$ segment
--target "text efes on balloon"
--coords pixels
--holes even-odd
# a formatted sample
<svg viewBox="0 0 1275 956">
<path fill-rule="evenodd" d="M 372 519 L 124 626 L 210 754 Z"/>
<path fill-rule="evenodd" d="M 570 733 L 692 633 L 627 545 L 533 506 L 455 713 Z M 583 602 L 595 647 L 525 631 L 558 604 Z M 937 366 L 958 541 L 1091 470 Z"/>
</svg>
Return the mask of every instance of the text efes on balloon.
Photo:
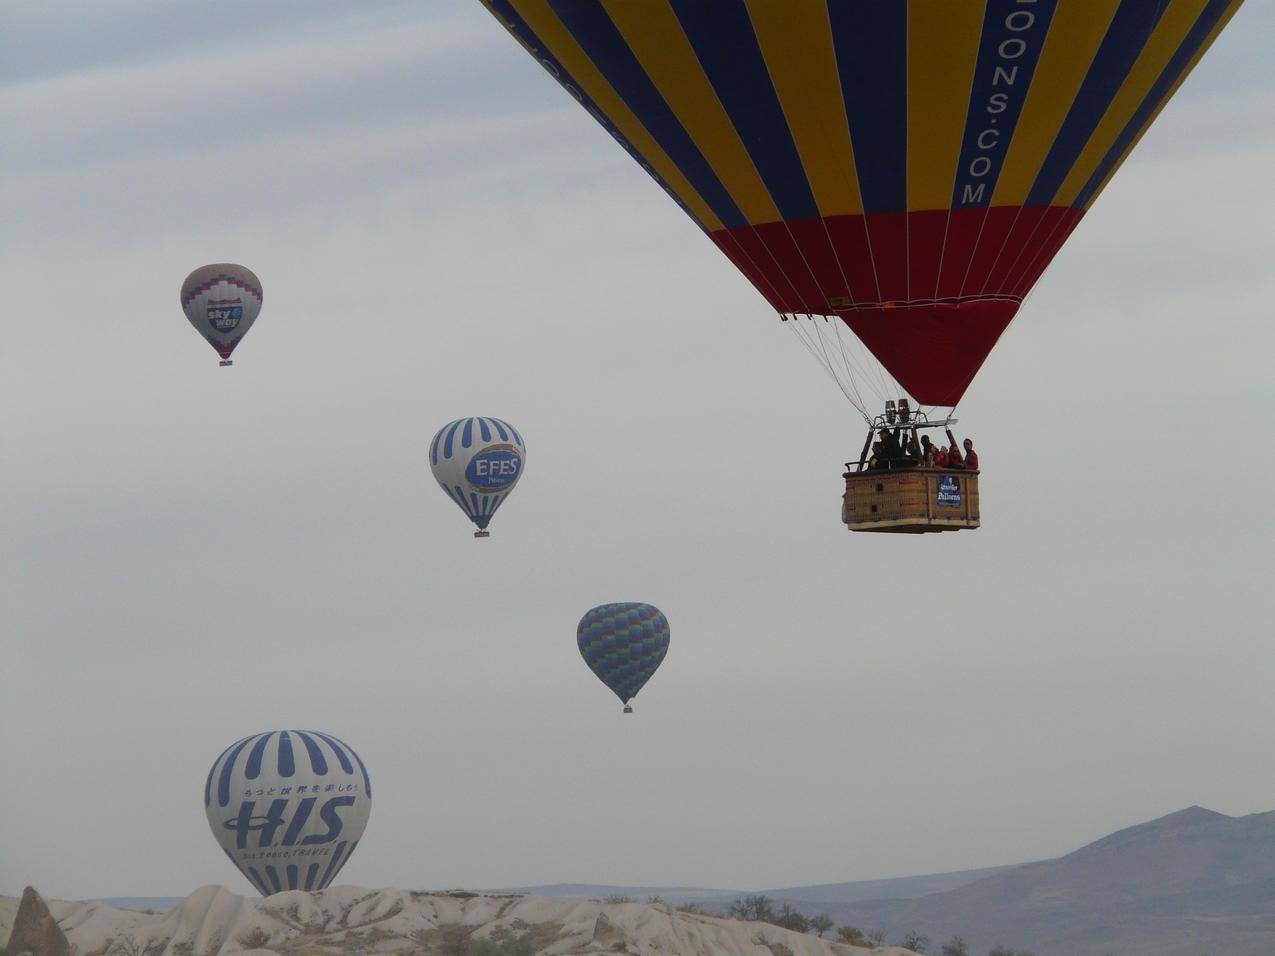
<svg viewBox="0 0 1275 956">
<path fill-rule="evenodd" d="M 522 462 L 522 458 L 516 447 L 510 444 L 501 444 L 488 447 L 474 456 L 466 467 L 465 476 L 470 485 L 483 492 L 496 492 L 506 489 L 518 479 Z"/>
</svg>

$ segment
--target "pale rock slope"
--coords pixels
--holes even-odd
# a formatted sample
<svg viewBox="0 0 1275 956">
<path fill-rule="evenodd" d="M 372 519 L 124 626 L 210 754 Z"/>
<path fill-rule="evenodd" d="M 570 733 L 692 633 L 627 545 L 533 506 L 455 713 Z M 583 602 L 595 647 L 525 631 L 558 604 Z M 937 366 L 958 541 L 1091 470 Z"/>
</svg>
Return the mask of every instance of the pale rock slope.
<svg viewBox="0 0 1275 956">
<path fill-rule="evenodd" d="M 406 956 L 466 952 L 465 942 L 527 935 L 538 954 L 565 956 L 606 953 L 633 956 L 911 956 L 910 951 L 893 947 L 872 949 L 850 946 L 768 925 L 681 912 L 665 904 L 560 901 L 516 894 L 420 893 L 389 889 L 373 891 L 351 887 L 335 887 L 319 892 L 286 891 L 263 900 L 250 900 L 217 886 L 204 886 L 164 914 L 147 914 L 102 904 L 49 900 L 49 908 L 79 956 L 210 956 L 242 952 L 329 956 L 336 954 L 402 954 Z M 0 898 L 0 940 L 7 939 L 17 910 L 17 899 Z"/>
</svg>

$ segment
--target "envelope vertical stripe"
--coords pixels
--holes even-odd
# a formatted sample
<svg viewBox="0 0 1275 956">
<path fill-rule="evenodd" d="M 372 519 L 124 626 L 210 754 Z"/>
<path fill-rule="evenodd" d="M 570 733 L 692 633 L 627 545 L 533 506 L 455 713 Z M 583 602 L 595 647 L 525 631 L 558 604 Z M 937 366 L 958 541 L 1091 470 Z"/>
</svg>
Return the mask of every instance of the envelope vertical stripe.
<svg viewBox="0 0 1275 956">
<path fill-rule="evenodd" d="M 992 205 L 1022 206 L 1038 174 L 1106 34 L 1120 0 L 1089 0 L 1085 4 L 1060 2 L 1050 22 L 1050 28 L 992 198 Z"/>
<path fill-rule="evenodd" d="M 827 7 L 821 3 L 792 3 L 788 0 L 747 0 L 747 7 L 765 63 L 821 216 L 860 215 L 863 211 L 857 180 L 854 152 L 849 133 Z"/>
<path fill-rule="evenodd" d="M 653 127 L 637 115 L 629 100 L 647 104 L 656 98 L 639 66 L 621 59 L 607 72 L 581 43 L 581 38 L 565 26 L 546 0 L 484 0 L 492 7 L 505 6 L 525 24 L 530 42 L 550 53 L 562 65 L 561 74 L 577 83 L 596 105 L 599 115 L 610 121 L 636 150 L 654 177 L 682 202 L 707 229 L 742 225 L 745 219 L 715 174 L 675 120 Z"/>
<path fill-rule="evenodd" d="M 1087 208 L 1096 194 L 1099 184 L 1104 183 L 1157 113 L 1160 107 L 1177 87 L 1197 61 L 1208 41 L 1239 5 L 1231 0 L 1210 0 L 1201 11 L 1112 144 L 1075 197 L 1073 204 Z"/>
<path fill-rule="evenodd" d="M 668 0 L 648 0 L 637 5 L 629 0 L 607 0 L 603 3 L 573 0 L 563 20 L 578 33 L 606 44 L 596 51 L 610 62 L 623 65 L 629 76 L 628 87 L 648 89 L 639 104 L 627 99 L 648 128 L 652 122 L 676 126 L 696 155 L 702 156 L 744 215 L 743 224 L 774 221 L 782 218 L 757 169 L 712 86 L 682 26 Z"/>
<path fill-rule="evenodd" d="M 1052 205 L 1062 184 L 1112 101 L 1163 12 L 1166 0 L 1122 0 L 1028 195 L 1027 205 Z"/>
</svg>

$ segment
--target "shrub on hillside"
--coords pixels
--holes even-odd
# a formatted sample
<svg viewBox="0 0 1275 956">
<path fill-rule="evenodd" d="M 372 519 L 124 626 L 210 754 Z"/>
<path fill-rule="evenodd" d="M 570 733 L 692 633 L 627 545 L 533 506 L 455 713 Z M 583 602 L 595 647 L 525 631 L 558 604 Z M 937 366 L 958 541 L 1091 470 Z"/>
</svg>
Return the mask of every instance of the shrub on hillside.
<svg viewBox="0 0 1275 956">
<path fill-rule="evenodd" d="M 728 912 L 731 917 L 744 920 L 768 922 L 773 922 L 776 916 L 773 903 L 769 898 L 763 895 L 746 895 L 731 902 Z"/>
<path fill-rule="evenodd" d="M 265 948 L 270 943 L 270 935 L 264 931 L 261 927 L 254 927 L 251 931 L 241 935 L 238 940 L 239 944 L 248 950 Z"/>
<path fill-rule="evenodd" d="M 803 914 L 790 905 L 785 903 L 770 922 L 783 928 L 803 933 L 808 932 L 811 926 L 810 920 Z"/>
<path fill-rule="evenodd" d="M 864 933 L 855 926 L 848 925 L 839 927 L 837 930 L 838 939 L 842 942 L 859 945 L 860 944 L 866 944 L 868 940 Z"/>
</svg>

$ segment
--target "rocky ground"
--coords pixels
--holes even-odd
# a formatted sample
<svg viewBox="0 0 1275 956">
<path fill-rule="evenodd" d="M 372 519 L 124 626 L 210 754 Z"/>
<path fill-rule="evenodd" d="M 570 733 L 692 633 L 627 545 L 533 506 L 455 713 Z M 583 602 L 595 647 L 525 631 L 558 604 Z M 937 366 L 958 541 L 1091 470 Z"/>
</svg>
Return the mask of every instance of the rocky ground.
<svg viewBox="0 0 1275 956">
<path fill-rule="evenodd" d="M 390 953 L 457 956 L 469 954 L 625 954 L 637 956 L 911 956 L 908 950 L 892 947 L 869 949 L 830 941 L 772 926 L 683 912 L 664 904 L 555 901 L 517 894 L 428 893 L 336 887 L 318 893 L 287 892 L 252 901 L 215 885 L 198 889 L 177 906 L 161 915 L 121 909 L 102 904 L 50 900 L 47 906 L 78 956 L 214 956 L 227 953 L 250 952 L 313 956 Z M 0 897 L 0 939 L 8 939 L 18 913 L 18 899 Z"/>
</svg>

